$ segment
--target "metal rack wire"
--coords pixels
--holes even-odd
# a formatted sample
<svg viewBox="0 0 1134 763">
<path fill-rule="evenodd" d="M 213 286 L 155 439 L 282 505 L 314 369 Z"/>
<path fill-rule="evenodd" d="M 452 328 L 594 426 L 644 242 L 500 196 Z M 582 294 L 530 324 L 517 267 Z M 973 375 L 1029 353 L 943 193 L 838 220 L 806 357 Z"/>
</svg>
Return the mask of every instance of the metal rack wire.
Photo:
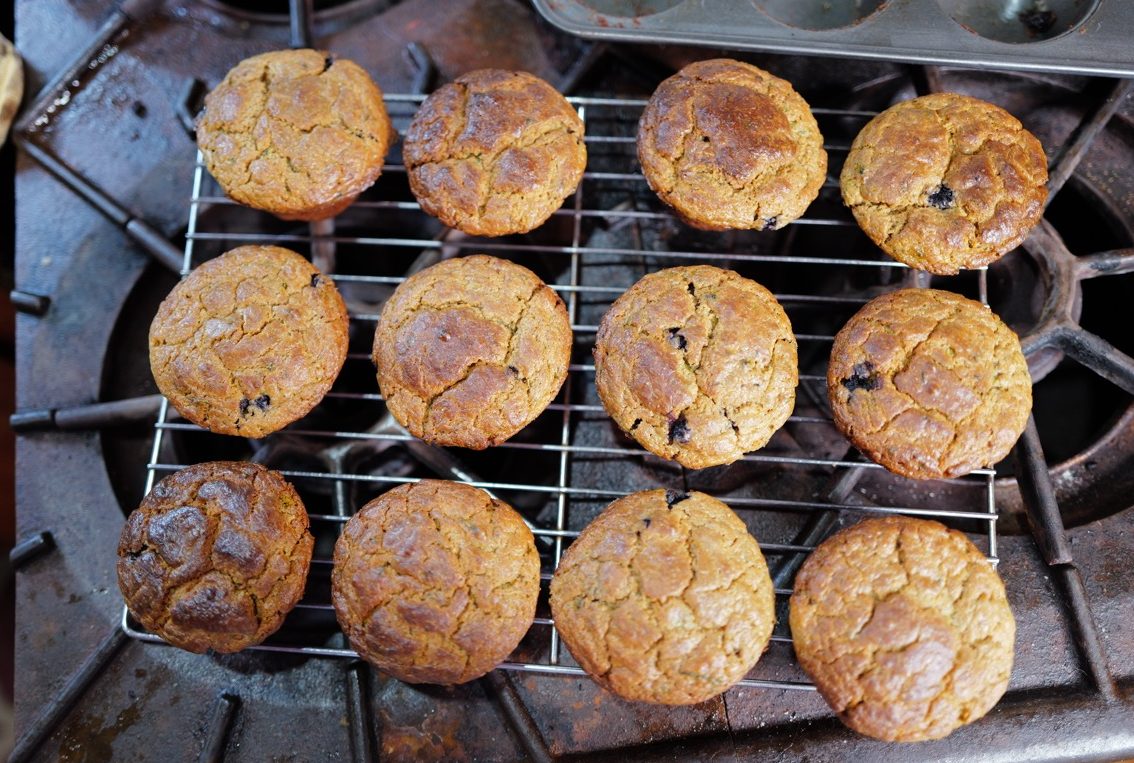
<svg viewBox="0 0 1134 763">
<path fill-rule="evenodd" d="M 182 275 L 189 274 L 200 242 L 298 244 L 313 247 L 334 243 L 385 250 L 472 250 L 503 254 L 523 263 L 525 257 L 562 256 L 569 259 L 561 277 L 549 285 L 564 298 L 575 334 L 576 357 L 590 350 L 596 325 L 578 323 L 581 296 L 609 302 L 631 285 L 584 284 L 580 268 L 593 257 L 647 255 L 673 265 L 691 262 L 770 263 L 786 266 L 892 269 L 906 266 L 885 258 L 828 257 L 724 251 L 687 251 L 589 246 L 583 242 L 584 221 L 664 221 L 672 217 L 665 209 L 609 209 L 594 205 L 593 184 L 608 182 L 644 186 L 641 173 L 588 170 L 574 196 L 555 215 L 571 220 L 568 238 L 557 244 L 380 236 L 339 236 L 314 228 L 311 233 L 268 234 L 261 230 L 209 230 L 200 212 L 205 209 L 237 208 L 216 186 L 198 155 L 189 206 Z M 522 491 L 548 495 L 553 522 L 530 522 L 545 561 L 544 582 L 548 581 L 568 542 L 579 533 L 568 526 L 572 499 L 610 501 L 629 492 L 595 486 L 571 477 L 572 458 L 637 458 L 649 455 L 635 443 L 624 439 L 609 447 L 577 442 L 574 435 L 581 416 L 604 414 L 601 406 L 578 401 L 581 385 L 593 384 L 593 364 L 574 362 L 561 394 L 542 416 L 554 417 L 556 436 L 543 443 L 515 439 L 496 447 L 506 451 L 545 453 L 555 460 L 553 484 L 478 480 L 469 474 L 455 473 L 464 482 L 494 492 Z M 906 515 L 968 521 L 984 528 L 985 550 L 992 565 L 998 563 L 994 469 L 980 469 L 965 479 L 980 484 L 980 499 L 974 506 L 945 509 L 758 496 L 724 499 L 737 511 L 854 512 Z M 634 136 L 607 134 L 595 126 L 607 124 L 612 114 L 624 122 L 635 122 L 645 100 L 608 98 L 570 98 L 587 126 L 587 147 L 606 146 L 633 166 Z M 546 645 L 539 659 L 505 662 L 501 669 L 582 676 L 583 670 L 566 662 L 552 619 L 537 616 L 532 629 Z M 878 464 L 806 453 L 786 455 L 758 452 L 745 455 L 744 461 L 774 465 L 783 469 L 877 470 Z M 161 461 L 166 433 L 203 431 L 176 418 L 164 399 L 158 414 L 145 485 L 147 494 L 157 478 L 187 465 Z M 287 436 L 324 442 L 413 442 L 413 437 L 399 431 L 345 431 L 314 428 L 300 421 L 285 430 Z M 290 480 L 369 483 L 389 488 L 418 478 L 392 474 L 279 469 Z M 810 293 L 776 293 L 782 304 L 852 307 L 866 302 L 866 298 Z M 330 647 L 324 643 L 264 644 L 253 649 L 326 657 L 358 657 L 352 649 Z M 405 190 L 405 200 L 361 199 L 351 208 L 375 215 L 419 213 L 420 207 Z M 327 273 L 338 283 L 395 285 L 406 278 L 336 271 Z M 814 691 L 808 682 L 760 679 L 760 665 L 741 686 Z M 424 96 L 386 94 L 395 125 L 403 121 Z M 376 387 L 369 390 L 332 389 L 327 399 L 381 403 Z M 817 108 L 812 110 L 821 118 L 860 121 L 872 117 L 874 112 Z M 830 218 L 806 216 L 793 225 L 855 227 L 854 221 L 845 213 Z M 814 545 L 760 541 L 765 554 L 806 554 Z M 121 627 L 131 638 L 162 643 L 160 637 L 143 631 L 124 607 Z M 354 508 L 332 514 L 310 513 L 311 523 L 340 528 Z M 828 416 L 792 415 L 786 427 L 834 426 Z M 296 609 L 331 611 L 329 599 L 309 595 Z M 404 181 L 404 166 L 389 164 L 377 185 Z M 373 326 L 377 313 L 352 311 L 351 323 Z M 832 335 L 796 333 L 800 343 L 831 343 Z M 978 273 L 979 298 L 987 305 L 986 270 Z M 824 375 L 800 374 L 800 384 L 825 384 Z M 366 353 L 352 353 L 347 362 L 369 361 Z M 829 152 L 846 151 L 848 144 L 827 143 Z M 772 642 L 790 643 L 790 636 L 776 634 Z M 790 588 L 776 588 L 777 598 L 790 595 Z M 328 558 L 315 558 L 312 565 L 329 566 Z M 828 189 L 838 185 L 829 177 Z M 596 111 L 608 118 L 594 119 Z"/>
</svg>

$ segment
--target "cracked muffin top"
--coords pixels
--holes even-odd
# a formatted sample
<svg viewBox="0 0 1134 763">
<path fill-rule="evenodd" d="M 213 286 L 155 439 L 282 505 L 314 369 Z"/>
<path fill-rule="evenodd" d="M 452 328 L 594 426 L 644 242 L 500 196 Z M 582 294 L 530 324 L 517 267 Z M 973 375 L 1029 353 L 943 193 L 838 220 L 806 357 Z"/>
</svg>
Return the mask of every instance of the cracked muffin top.
<svg viewBox="0 0 1134 763">
<path fill-rule="evenodd" d="M 348 340 L 348 313 L 335 285 L 302 256 L 284 248 L 269 246 L 241 246 L 200 265 L 176 286 L 159 307 L 149 330 L 149 363 L 159 389 L 184 418 L 217 433 L 256 438 L 269 434 L 306 415 L 328 392 L 346 359 Z"/>
<path fill-rule="evenodd" d="M 117 580 L 130 612 L 146 628 L 177 647 L 199 653 L 209 649 L 228 654 L 260 643 L 279 628 L 285 617 L 303 595 L 313 546 L 307 513 L 296 491 L 281 475 L 256 464 L 244 462 L 210 462 L 190 466 L 160 480 L 126 521 L 118 547 Z"/>
<path fill-rule="evenodd" d="M 797 576 L 790 602 L 790 623 L 796 655 L 826 701 L 846 724 L 860 733 L 883 741 L 919 741 L 943 738 L 961 725 L 978 720 L 994 706 L 1007 688 L 1013 660 L 1015 623 L 1001 578 L 966 536 L 933 521 L 894 516 L 863 521 L 827 539 L 808 557 Z"/>
<path fill-rule="evenodd" d="M 572 332 L 563 301 L 529 269 L 488 255 L 474 255 L 441 262 L 407 278 L 384 305 L 375 335 L 373 351 L 379 386 L 391 415 L 413 435 L 437 445 L 482 449 L 505 441 L 537 417 L 551 403 L 566 378 L 572 348 Z"/>
<path fill-rule="evenodd" d="M 424 210 L 448 226 L 472 235 L 495 236 L 528 232 L 545 222 L 577 188 L 586 164 L 583 123 L 574 108 L 548 83 L 526 72 L 489 69 L 472 71 L 437 89 L 420 107 L 406 133 L 403 154 L 411 189 Z"/>
<path fill-rule="evenodd" d="M 640 119 L 637 144 L 638 156 L 649 186 L 690 225 L 705 230 L 748 229 L 775 230 L 800 217 L 816 197 L 826 178 L 827 158 L 819 128 L 807 104 L 787 82 L 749 64 L 727 59 L 694 62 L 660 84 L 650 99 Z"/>
<path fill-rule="evenodd" d="M 332 577 L 332 598 L 339 622 L 355 650 L 378 669 L 401 680 L 414 683 L 454 684 L 467 682 L 490 671 L 515 649 L 533 621 L 540 584 L 540 564 L 532 533 L 517 512 L 484 491 L 461 483 L 429 479 L 395 488 L 367 504 L 347 522 L 335 547 Z"/>
<path fill-rule="evenodd" d="M 921 97 L 894 105 L 871 120 L 855 138 L 841 173 L 842 197 L 865 233 L 891 257 L 915 268 L 942 275 L 987 265 L 1020 244 L 1042 216 L 1047 194 L 1047 160 L 1041 144 L 1015 117 L 995 105 L 961 94 L 943 93 Z"/>
<path fill-rule="evenodd" d="M 788 317 L 770 292 L 760 285 L 731 271 L 705 265 L 665 269 L 643 277 L 615 301 L 601 320 L 594 349 L 596 386 L 604 407 L 619 427 L 655 454 L 694 469 L 731 463 L 747 452 L 763 447 L 793 412 L 798 375 L 797 346 Z"/>
<path fill-rule="evenodd" d="M 614 502 L 581 533 L 564 554 L 551 582 L 550 599 L 553 619 L 573 657 L 601 685 L 626 699 L 673 705 L 700 703 L 730 688 L 754 666 L 768 644 L 775 620 L 773 585 L 761 550 L 739 517 L 723 503 L 701 492 L 680 493 L 658 489 L 631 494 Z"/>
<path fill-rule="evenodd" d="M 827 386 L 836 424 L 859 450 L 895 473 L 918 479 L 957 477 L 994 464 L 1006 456 L 1025 428 L 1031 409 L 1031 380 L 1018 338 L 988 307 L 950 292 L 930 289 L 905 289 L 883 295 L 866 304 L 836 335 L 828 368 Z"/>
<path fill-rule="evenodd" d="M 386 154 L 395 136 L 385 109 L 382 94 L 365 70 L 351 61 L 320 51 L 305 49 L 264 53 L 241 61 L 205 99 L 205 109 L 197 124 L 197 140 L 207 167 L 228 196 L 241 203 L 287 219 L 320 220 L 339 214 L 379 177 Z"/>
</svg>

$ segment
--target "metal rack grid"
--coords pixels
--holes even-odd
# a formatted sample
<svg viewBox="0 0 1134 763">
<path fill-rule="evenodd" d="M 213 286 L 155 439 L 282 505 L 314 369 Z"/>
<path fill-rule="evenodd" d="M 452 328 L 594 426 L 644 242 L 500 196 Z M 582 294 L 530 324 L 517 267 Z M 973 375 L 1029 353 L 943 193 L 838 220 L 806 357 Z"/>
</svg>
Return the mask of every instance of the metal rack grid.
<svg viewBox="0 0 1134 763">
<path fill-rule="evenodd" d="M 688 262 L 750 262 L 854 268 L 907 268 L 894 260 L 756 254 L 740 252 L 654 250 L 592 247 L 581 243 L 583 220 L 666 220 L 674 216 L 663 208 L 655 210 L 589 208 L 584 204 L 588 182 L 611 181 L 645 185 L 641 172 L 586 171 L 577 191 L 555 215 L 572 219 L 570 242 L 559 245 L 389 237 L 337 236 L 313 223 L 310 235 L 203 229 L 200 211 L 205 208 L 238 206 L 226 197 L 206 171 L 198 153 L 193 179 L 181 277 L 190 273 L 198 241 L 318 246 L 325 243 L 422 250 L 447 248 L 507 253 L 523 262 L 522 256 L 546 254 L 568 256 L 567 283 L 549 283 L 564 299 L 575 336 L 575 350 L 591 347 L 596 326 L 577 323 L 580 295 L 591 295 L 609 302 L 631 285 L 605 286 L 580 283 L 580 268 L 589 255 L 647 255 L 681 264 Z M 574 443 L 572 418 L 581 414 L 604 414 L 602 406 L 573 402 L 572 393 L 580 383 L 592 384 L 593 364 L 572 363 L 561 393 L 542 416 L 559 417 L 557 442 L 508 441 L 495 448 L 557 453 L 557 478 L 555 484 L 482 481 L 457 473 L 459 480 L 491 492 L 517 490 L 544 493 L 555 500 L 552 526 L 528 522 L 553 570 L 558 563 L 566 542 L 579 533 L 568 529 L 569 501 L 573 498 L 612 500 L 630 492 L 598 488 L 571 481 L 569 467 L 572 456 L 637 457 L 649 455 L 636 443 L 621 440 L 615 448 Z M 992 565 L 998 564 L 994 469 L 978 469 L 964 479 L 979 482 L 981 499 L 972 509 L 928 509 L 909 506 L 861 505 L 843 502 L 790 500 L 767 497 L 724 498 L 731 508 L 741 511 L 848 511 L 974 521 L 985 527 L 986 555 Z M 633 155 L 634 136 L 594 134 L 588 112 L 607 110 L 633 122 L 646 101 L 639 99 L 569 97 L 587 126 L 587 147 L 606 144 Z M 500 669 L 552 674 L 585 675 L 583 669 L 564 663 L 558 635 L 550 618 L 538 616 L 531 627 L 549 632 L 544 661 L 507 661 Z M 193 424 L 174 420 L 167 400 L 162 399 L 144 486 L 147 494 L 158 477 L 189 465 L 160 461 L 166 431 L 205 431 Z M 791 467 L 825 467 L 835 470 L 875 470 L 883 467 L 859 460 L 788 456 L 757 452 L 745 455 L 742 460 Z M 291 436 L 346 442 L 372 440 L 413 442 L 409 434 L 384 431 L 334 431 L 303 428 L 302 420 L 284 430 Z M 278 469 L 290 479 L 372 483 L 392 487 L 418 478 L 376 474 Z M 250 649 L 323 657 L 356 658 L 354 650 L 320 645 L 263 644 Z M 838 296 L 776 293 L 780 303 L 855 306 L 868 300 Z M 421 211 L 417 202 L 362 199 L 350 209 L 372 209 L 377 214 Z M 406 276 L 360 275 L 330 271 L 335 283 L 399 284 Z M 810 691 L 816 688 L 806 681 L 765 680 L 749 676 L 740 686 Z M 765 554 L 803 554 L 815 549 L 813 544 L 759 542 Z M 817 116 L 861 121 L 875 116 L 875 111 L 812 108 Z M 121 626 L 127 635 L 146 642 L 165 643 L 160 637 L 142 630 L 123 607 Z M 413 109 L 426 96 L 386 94 L 385 99 L 397 126 L 396 109 Z M 793 225 L 855 227 L 849 215 L 826 218 L 807 215 Z M 331 390 L 326 398 L 381 402 L 378 392 Z M 833 426 L 829 417 L 792 415 L 785 426 Z M 326 523 L 340 529 L 348 514 L 309 514 L 312 523 Z M 328 600 L 311 601 L 309 593 L 296 610 L 333 610 Z M 833 335 L 796 333 L 797 341 L 831 343 Z M 987 270 L 978 271 L 979 299 L 987 305 Z M 375 323 L 378 314 L 351 312 L 351 322 Z M 406 172 L 402 165 L 386 164 L 383 179 Z M 800 384 L 825 383 L 825 376 L 800 374 Z M 846 151 L 850 145 L 826 142 L 828 152 Z M 773 634 L 772 643 L 790 643 L 790 636 Z M 369 354 L 351 353 L 347 360 L 369 360 Z M 790 595 L 791 589 L 776 587 L 777 599 Z M 314 558 L 312 565 L 330 565 L 330 558 Z M 837 181 L 829 177 L 823 187 L 837 189 Z M 546 584 L 552 572 L 543 571 L 540 580 Z"/>
</svg>

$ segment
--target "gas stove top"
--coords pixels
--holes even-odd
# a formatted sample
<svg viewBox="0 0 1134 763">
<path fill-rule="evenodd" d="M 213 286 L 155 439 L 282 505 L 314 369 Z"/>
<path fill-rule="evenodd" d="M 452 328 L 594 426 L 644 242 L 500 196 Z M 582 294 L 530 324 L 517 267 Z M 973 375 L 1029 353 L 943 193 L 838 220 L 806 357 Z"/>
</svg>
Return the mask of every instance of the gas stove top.
<svg viewBox="0 0 1134 763">
<path fill-rule="evenodd" d="M 315 11 L 315 43 L 364 64 L 386 92 L 396 127 L 404 127 L 423 89 L 483 65 L 528 69 L 569 93 L 587 121 L 590 161 L 582 189 L 547 226 L 530 236 L 489 242 L 455 236 L 416 210 L 394 157 L 376 188 L 330 227 L 295 226 L 227 203 L 198 164 L 189 126 L 201 92 L 241 58 L 301 38 L 288 17 L 215 1 L 126 2 L 119 11 L 57 0 L 17 5 L 17 42 L 45 94 L 24 115 L 17 207 L 18 405 L 17 675 L 17 759 L 341 759 L 694 758 L 1111 758 L 1134 754 L 1134 636 L 1122 626 L 1134 615 L 1134 584 L 1125 562 L 1134 549 L 1134 363 L 1134 336 L 1121 312 L 1134 281 L 1134 112 L 1125 82 L 1061 76 L 1000 74 L 851 61 L 743 56 L 788 80 L 816 107 L 836 176 L 844 151 L 864 120 L 892 102 L 929 90 L 957 90 L 1002 104 L 1039 136 L 1054 163 L 1047 223 L 1021 248 L 988 270 L 932 282 L 989 302 L 1023 337 L 1036 385 L 1035 425 L 997 472 L 930 484 L 901 480 L 860 461 L 831 426 L 820 381 L 831 334 L 867 298 L 916 277 L 883 258 L 857 230 L 831 182 L 803 221 L 773 234 L 694 232 L 676 223 L 645 188 L 632 153 L 637 110 L 659 81 L 706 50 L 586 43 L 558 33 L 514 0 L 354 0 Z M 574 672 L 543 611 L 509 669 L 453 689 L 404 685 L 350 659 L 325 602 L 326 571 L 317 564 L 307 599 L 267 651 L 200 657 L 150 642 L 123 614 L 112 570 L 120 525 L 148 484 L 181 463 L 251 457 L 293 476 L 326 546 L 343 515 L 393 483 L 438 474 L 489 485 L 539 527 L 546 574 L 564 543 L 615 495 L 655 485 L 707 490 L 739 510 L 761 541 L 785 592 L 803 553 L 835 528 L 865 514 L 903 510 L 948 519 L 997 561 L 1018 621 L 1017 660 L 1009 692 L 990 716 L 942 741 L 915 747 L 886 745 L 857 737 L 834 719 L 793 661 L 786 628 L 745 684 L 704 705 L 668 709 L 622 702 Z M 690 473 L 636 451 L 614 431 L 594 396 L 589 354 L 595 324 L 613 297 L 645 272 L 695 259 L 736 268 L 778 293 L 801 336 L 801 385 L 796 416 L 769 447 L 730 467 Z M 412 266 L 469 251 L 487 251 L 531 266 L 571 304 L 577 340 L 570 382 L 550 410 L 508 446 L 477 454 L 436 452 L 385 428 L 365 349 L 381 301 Z M 336 277 L 352 312 L 352 359 L 318 416 L 260 443 L 209 435 L 173 417 L 154 395 L 144 350 L 149 319 L 181 270 L 245 241 L 275 241 L 309 254 Z"/>
</svg>

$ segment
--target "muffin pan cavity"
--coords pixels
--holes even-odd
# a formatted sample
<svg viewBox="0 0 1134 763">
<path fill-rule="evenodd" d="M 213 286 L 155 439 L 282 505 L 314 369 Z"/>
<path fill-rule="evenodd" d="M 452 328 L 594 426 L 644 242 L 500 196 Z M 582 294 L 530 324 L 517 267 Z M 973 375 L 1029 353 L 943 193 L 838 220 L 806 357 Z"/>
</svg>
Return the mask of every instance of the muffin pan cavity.
<svg viewBox="0 0 1134 763">
<path fill-rule="evenodd" d="M 1100 0 L 937 0 L 942 10 L 963 27 L 973 33 L 992 40 L 1011 43 L 1028 43 L 1048 40 L 1065 34 L 1081 26 L 1100 5 Z"/>
<path fill-rule="evenodd" d="M 809 30 L 824 30 L 837 29 L 858 24 L 870 17 L 887 5 L 886 0 L 753 0 L 755 6 L 772 18 L 788 26 Z"/>
</svg>

